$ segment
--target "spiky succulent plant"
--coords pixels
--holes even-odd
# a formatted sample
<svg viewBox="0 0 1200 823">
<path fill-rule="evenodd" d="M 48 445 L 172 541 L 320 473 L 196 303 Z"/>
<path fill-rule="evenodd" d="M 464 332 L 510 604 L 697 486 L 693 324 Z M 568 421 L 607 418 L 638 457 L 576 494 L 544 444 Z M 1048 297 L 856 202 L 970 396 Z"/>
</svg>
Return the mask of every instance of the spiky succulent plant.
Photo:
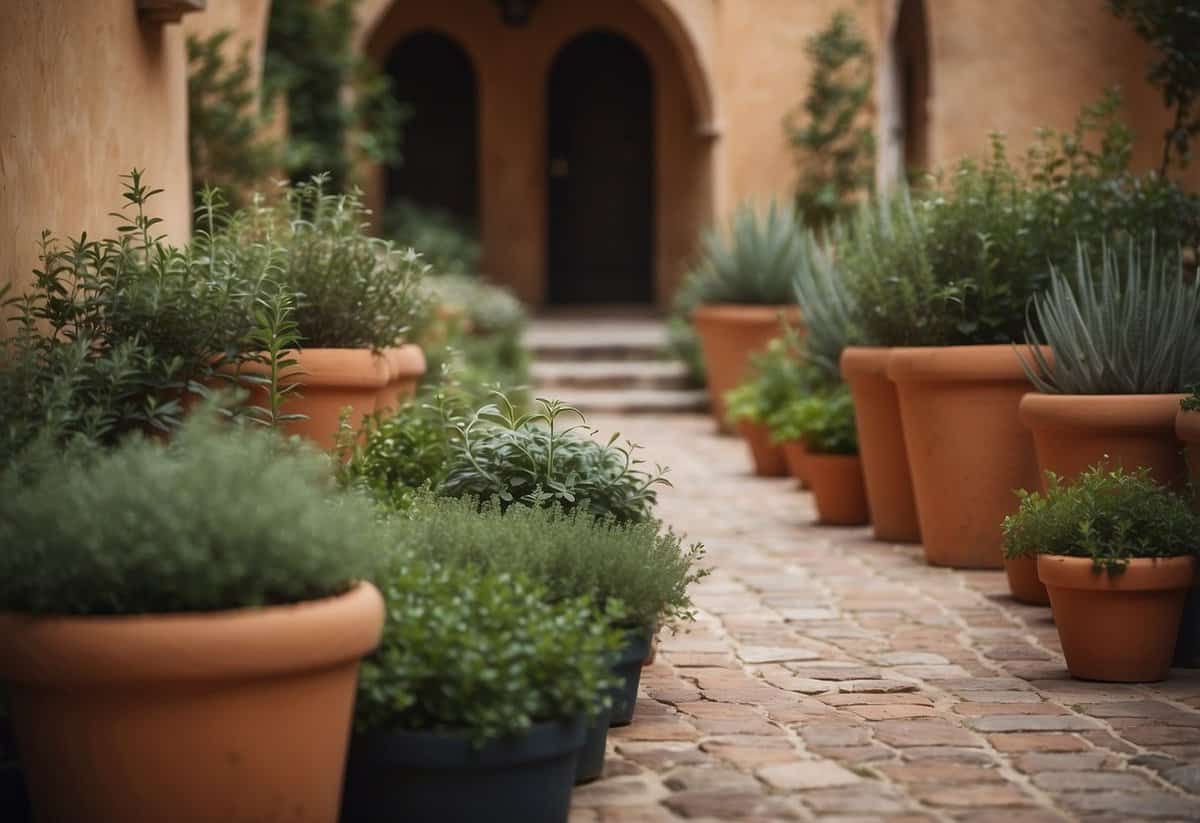
<svg viewBox="0 0 1200 823">
<path fill-rule="evenodd" d="M 691 272 L 683 288 L 692 307 L 707 303 L 732 303 L 774 305 L 794 303 L 793 278 L 801 266 L 805 251 L 802 230 L 793 209 L 773 201 L 762 211 L 748 204 L 739 205 L 726 227 L 711 230 L 703 237 L 700 264 Z"/>
<path fill-rule="evenodd" d="M 807 328 L 804 346 L 809 363 L 832 382 L 840 382 L 839 360 L 843 348 L 855 342 L 855 323 L 857 304 L 846 283 L 842 270 L 810 230 L 802 236 L 801 241 L 804 252 L 794 279 L 794 288 Z M 836 247 L 839 239 L 847 239 L 845 227 L 839 223 L 834 225 L 831 236 Z"/>
</svg>

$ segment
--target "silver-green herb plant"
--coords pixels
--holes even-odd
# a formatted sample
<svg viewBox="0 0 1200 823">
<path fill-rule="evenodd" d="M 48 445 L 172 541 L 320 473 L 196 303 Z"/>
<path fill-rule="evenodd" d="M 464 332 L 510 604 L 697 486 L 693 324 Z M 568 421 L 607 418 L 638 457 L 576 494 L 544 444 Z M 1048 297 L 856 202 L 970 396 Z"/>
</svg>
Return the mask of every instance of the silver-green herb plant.
<svg viewBox="0 0 1200 823">
<path fill-rule="evenodd" d="M 857 341 L 857 303 L 846 282 L 845 274 L 833 257 L 822 245 L 814 233 L 808 230 L 802 237 L 803 254 L 794 279 L 794 288 L 807 331 L 803 340 L 804 358 L 833 384 L 840 381 L 840 357 L 843 349 Z M 830 234 L 833 246 L 850 242 L 848 231 L 840 221 L 835 221 Z"/>
<path fill-rule="evenodd" d="M 1094 265 L 1084 247 L 1078 247 L 1073 276 L 1054 269 L 1048 289 L 1032 298 L 1025 341 L 1031 344 L 1038 342 L 1037 328 L 1053 354 L 1050 358 L 1034 345 L 1021 360 L 1030 379 L 1040 392 L 1060 394 L 1148 394 L 1181 393 L 1200 380 L 1200 278 L 1186 275 L 1174 256 L 1158 256 L 1152 237 L 1147 241 L 1130 240 L 1123 254 L 1106 244 L 1102 247 L 1099 266 Z"/>
</svg>

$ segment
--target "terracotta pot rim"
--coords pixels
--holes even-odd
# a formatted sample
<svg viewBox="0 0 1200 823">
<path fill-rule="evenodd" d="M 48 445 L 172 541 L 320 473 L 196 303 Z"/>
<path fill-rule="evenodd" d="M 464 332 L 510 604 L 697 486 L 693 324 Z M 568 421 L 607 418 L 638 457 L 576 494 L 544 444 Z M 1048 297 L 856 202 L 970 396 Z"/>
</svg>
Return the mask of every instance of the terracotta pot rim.
<svg viewBox="0 0 1200 823">
<path fill-rule="evenodd" d="M 854 377 L 861 376 L 877 376 L 886 377 L 889 358 L 892 352 L 898 350 L 896 347 L 874 346 L 847 346 L 843 350 L 839 360 L 840 371 L 844 379 L 848 382 Z"/>
<path fill-rule="evenodd" d="M 1190 554 L 1159 558 L 1132 558 L 1123 572 L 1115 575 L 1103 571 L 1095 572 L 1092 558 L 1039 554 L 1037 558 L 1038 577 L 1047 587 L 1091 591 L 1159 591 L 1191 588 L 1195 575 L 1195 560 Z"/>
<path fill-rule="evenodd" d="M 1029 358 L 1029 346 L 1013 344 L 934 347 L 909 347 L 893 349 L 888 360 L 887 377 L 896 383 L 915 382 L 1027 382 L 1028 378 L 1022 366 L 1019 351 Z M 1042 347 L 1044 352 L 1049 353 L 1048 347 Z"/>
<path fill-rule="evenodd" d="M 1176 409 L 1175 426 L 1176 433 L 1180 440 L 1193 444 L 1200 444 L 1200 411 L 1192 411 Z"/>
<path fill-rule="evenodd" d="M 387 384 L 391 376 L 387 359 L 383 352 L 365 348 L 309 348 L 294 351 L 288 355 L 299 362 L 291 371 L 303 372 L 294 380 L 285 378 L 284 383 L 296 382 L 302 386 L 340 388 L 379 388 Z M 240 372 L 259 375 L 268 372 L 264 364 L 246 363 L 241 366 Z M 222 367 L 223 372 L 234 373 L 234 367 Z"/>
<path fill-rule="evenodd" d="M 795 304 L 712 303 L 699 305 L 692 313 L 693 322 L 713 322 L 731 324 L 745 324 L 758 325 L 777 322 L 781 314 L 788 320 L 795 321 L 800 320 L 800 308 Z"/>
<path fill-rule="evenodd" d="M 408 343 L 400 346 L 390 347 L 383 350 L 389 373 L 389 382 L 421 376 L 425 373 L 427 366 L 426 358 L 422 348 L 418 344 Z"/>
<path fill-rule="evenodd" d="M 378 644 L 385 614 L 382 596 L 370 582 L 362 581 L 340 595 L 291 604 L 210 612 L 116 616 L 38 616 L 0 612 L 0 679 L 21 683 L 86 687 L 148 682 L 188 682 L 262 678 L 343 665 L 368 653 Z"/>
<path fill-rule="evenodd" d="M 857 462 L 861 459 L 859 454 L 845 454 L 822 452 L 815 452 L 806 448 L 805 455 L 806 460 L 814 461 L 818 464 L 823 462 L 828 463 L 840 463 Z"/>
<path fill-rule="evenodd" d="M 1053 394 L 1030 392 L 1022 398 L 1019 411 L 1021 422 L 1028 428 L 1082 427 L 1113 431 L 1159 431 L 1169 434 L 1174 428 L 1180 399 L 1186 395 L 1176 394 L 1102 395 Z"/>
</svg>

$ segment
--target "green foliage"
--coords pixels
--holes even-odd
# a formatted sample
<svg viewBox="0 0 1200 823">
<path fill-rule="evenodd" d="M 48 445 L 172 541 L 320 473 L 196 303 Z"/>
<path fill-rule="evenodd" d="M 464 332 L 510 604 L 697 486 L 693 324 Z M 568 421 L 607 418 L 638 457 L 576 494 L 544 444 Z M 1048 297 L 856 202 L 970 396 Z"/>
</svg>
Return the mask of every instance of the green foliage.
<svg viewBox="0 0 1200 823">
<path fill-rule="evenodd" d="M 346 190 L 354 179 L 354 170 L 359 162 L 389 163 L 398 160 L 403 122 L 408 113 L 395 100 L 388 81 L 354 46 L 355 19 L 360 0 L 330 0 L 321 3 L 308 0 L 275 0 L 271 3 L 264 71 L 264 87 L 267 95 L 282 94 L 287 101 L 288 135 L 284 163 L 293 181 L 304 181 L 319 173 L 329 173 L 333 190 Z"/>
<path fill-rule="evenodd" d="M 402 342 L 425 308 L 420 285 L 425 268 L 415 250 L 395 248 L 391 243 L 370 236 L 367 231 L 370 214 L 358 193 L 335 195 L 326 192 L 327 178 L 320 174 L 308 182 L 286 188 L 281 197 L 269 201 L 256 194 L 254 204 L 232 228 L 231 240 L 241 246 L 258 244 L 277 249 L 280 268 L 275 278 L 280 287 L 296 297 L 294 318 L 304 346 L 318 348 L 382 348 Z"/>
<path fill-rule="evenodd" d="M 840 381 L 840 359 L 843 348 L 856 342 L 858 308 L 841 269 L 830 254 L 823 249 L 812 232 L 806 232 L 803 238 L 805 253 L 800 260 L 802 264 L 795 276 L 795 290 L 807 330 L 803 343 L 804 358 L 832 384 Z M 834 225 L 832 235 L 834 249 L 849 236 L 846 229 L 840 222 Z"/>
<path fill-rule="evenodd" d="M 387 619 L 380 648 L 362 662 L 354 721 L 358 731 L 401 730 L 465 733 L 476 746 L 525 731 L 538 722 L 567 720 L 596 711 L 600 695 L 612 684 L 607 659 L 620 647 L 622 635 L 584 598 L 549 603 L 543 590 L 521 577 L 469 568 L 443 568 L 401 559 L 380 581 L 387 602 Z"/>
<path fill-rule="evenodd" d="M 275 269 L 272 249 L 262 245 L 229 243 L 218 194 L 208 189 L 199 208 L 195 240 L 183 249 L 168 246 L 153 232 L 161 220 L 147 212 L 148 202 L 160 192 L 145 185 L 139 169 L 125 179 L 125 211 L 111 215 L 120 221 L 116 236 L 90 240 L 86 234 L 64 243 L 43 232 L 39 267 L 27 292 L 4 303 L 8 336 L 0 369 L 0 457 L 7 459 L 41 434 L 61 443 L 77 438 L 109 446 L 131 431 L 169 431 L 179 424 L 186 394 L 203 392 L 201 384 L 221 362 L 236 362 L 246 349 L 256 301 Z"/>
<path fill-rule="evenodd" d="M 1183 167 L 1190 161 L 1190 139 L 1200 133 L 1200 53 L 1196 44 L 1200 42 L 1200 6 L 1185 0 L 1109 0 L 1109 6 L 1117 17 L 1130 19 L 1139 35 L 1156 49 L 1158 53 L 1147 74 L 1148 81 L 1162 90 L 1164 103 L 1168 109 L 1174 109 L 1174 121 L 1164 134 L 1164 144 L 1159 174 L 1165 176 L 1174 155 Z"/>
<path fill-rule="evenodd" d="M 700 339 L 690 321 L 690 315 L 696 306 L 689 306 L 688 297 L 681 288 L 673 300 L 671 312 L 667 320 L 667 330 L 668 336 L 667 353 L 684 364 L 688 383 L 694 387 L 703 387 L 706 382 L 706 371 Z"/>
<path fill-rule="evenodd" d="M 725 395 L 728 422 L 735 424 L 743 420 L 754 423 L 767 423 L 774 414 L 821 383 L 823 378 L 820 372 L 804 362 L 801 339 L 796 331 L 785 324 L 781 329 L 782 336 L 770 342 L 765 351 L 752 355 L 750 375 L 740 384 Z"/>
<path fill-rule="evenodd" d="M 137 437 L 108 452 L 86 449 L 57 454 L 34 448 L 0 476 L 0 610 L 52 614 L 129 614 L 204 611 L 297 602 L 334 595 L 371 574 L 382 537 L 369 504 L 350 496 L 333 497 L 328 457 L 283 442 L 270 432 L 216 423 L 205 415 L 192 415 L 168 445 Z"/>
<path fill-rule="evenodd" d="M 809 226 L 823 225 L 847 211 L 860 193 L 871 189 L 874 170 L 874 136 L 866 116 L 872 89 L 872 57 L 869 44 L 849 11 L 838 10 L 827 27 L 808 38 L 804 49 L 813 69 L 802 111 L 791 114 L 785 121 L 785 132 L 794 151 L 801 174 L 796 197 L 797 209 Z"/>
<path fill-rule="evenodd" d="M 494 500 L 480 507 L 478 501 L 425 498 L 419 502 L 410 521 L 405 524 L 397 544 L 401 554 L 446 565 L 479 567 L 493 573 L 505 573 L 527 578 L 543 587 L 551 603 L 586 596 L 602 611 L 619 612 L 623 626 L 644 627 L 690 620 L 694 610 L 687 588 L 708 573 L 698 568 L 704 552 L 699 543 L 686 548 L 672 531 L 660 531 L 657 522 L 619 524 L 610 519 L 598 520 L 585 511 L 564 512 L 560 507 L 536 508 L 514 506 L 505 510 Z"/>
<path fill-rule="evenodd" d="M 408 201 L 400 201 L 389 206 L 383 217 L 384 235 L 400 246 L 418 249 L 433 274 L 477 275 L 480 271 L 481 250 L 476 230 L 449 212 L 420 206 Z"/>
<path fill-rule="evenodd" d="M 1006 555 L 1010 557 L 1038 554 L 1091 557 L 1097 570 L 1120 573 L 1132 558 L 1150 558 L 1200 554 L 1200 518 L 1190 510 L 1184 500 L 1149 479 L 1149 470 L 1144 468 L 1134 471 L 1097 465 L 1086 471 L 1070 486 L 1049 471 L 1047 493 L 1019 491 L 1020 507 L 1017 513 L 1006 517 L 1003 526 Z"/>
<path fill-rule="evenodd" d="M 1181 408 L 1186 411 L 1200 412 L 1200 382 L 1196 385 L 1189 387 L 1190 395 L 1181 400 Z"/>
<path fill-rule="evenodd" d="M 853 455 L 858 453 L 858 447 L 853 400 L 848 388 L 843 383 L 834 388 L 822 391 L 794 400 L 773 414 L 769 420 L 773 438 L 776 442 L 804 441 L 808 450 L 815 453 Z"/>
<path fill-rule="evenodd" d="M 1200 280 L 1185 278 L 1177 264 L 1156 257 L 1153 239 L 1143 247 L 1131 240 L 1123 261 L 1115 248 L 1103 248 L 1098 272 L 1083 247 L 1079 248 L 1073 279 L 1055 270 L 1048 291 L 1034 297 L 1026 338 L 1031 344 L 1037 341 L 1038 327 L 1053 354 L 1052 362 L 1037 348 L 1031 348 L 1031 362 L 1021 359 L 1027 373 L 1038 391 L 1061 394 L 1144 394 L 1179 393 L 1200 379 Z"/>
<path fill-rule="evenodd" d="M 497 392 L 494 400 L 457 425 L 451 464 L 440 492 L 450 497 L 472 497 L 483 501 L 496 497 L 505 510 L 514 503 L 531 506 L 557 505 L 569 511 L 580 509 L 598 517 L 610 516 L 620 523 L 649 521 L 659 485 L 669 485 L 662 465 L 650 472 L 640 468 L 643 461 L 634 457 L 638 444 L 615 445 L 620 434 L 615 434 L 605 443 L 579 433 L 585 428 L 584 417 L 575 409 L 558 401 L 538 398 L 538 411 L 520 415 L 506 396 Z M 566 417 L 577 416 L 579 424 L 565 424 Z"/>
<path fill-rule="evenodd" d="M 219 187 L 234 209 L 244 205 L 249 192 L 262 183 L 280 163 L 279 147 L 261 136 L 266 125 L 259 110 L 257 92 L 252 83 L 252 72 L 248 54 L 249 43 L 244 44 L 232 66 L 223 54 L 233 31 L 226 29 L 202 39 L 194 35 L 187 36 L 188 76 L 188 146 L 195 198 L 198 202 L 205 187 Z"/>
</svg>

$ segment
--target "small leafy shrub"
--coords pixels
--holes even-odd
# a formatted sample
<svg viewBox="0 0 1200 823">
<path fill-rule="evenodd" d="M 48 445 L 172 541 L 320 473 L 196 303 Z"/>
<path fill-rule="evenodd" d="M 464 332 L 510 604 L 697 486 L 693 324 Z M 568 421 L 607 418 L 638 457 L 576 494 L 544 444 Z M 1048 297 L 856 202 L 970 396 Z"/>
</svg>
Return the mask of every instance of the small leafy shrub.
<svg viewBox="0 0 1200 823">
<path fill-rule="evenodd" d="M 1148 468 L 1134 471 L 1097 465 L 1084 472 L 1070 486 L 1048 471 L 1048 490 L 1044 493 L 1019 491 L 1020 507 L 1017 513 L 1006 517 L 1003 526 L 1006 553 L 1010 557 L 1037 554 L 1091 557 L 1096 569 L 1114 573 L 1122 572 L 1130 559 L 1200 554 L 1200 518 L 1189 509 L 1186 501 L 1150 480 Z"/>
<path fill-rule="evenodd" d="M 549 603 L 544 590 L 519 576 L 470 568 L 444 567 L 402 559 L 379 582 L 387 603 L 387 618 L 380 647 L 362 662 L 354 723 L 360 734 L 387 729 L 465 734 L 476 746 L 528 730 L 534 723 L 567 720 L 597 710 L 598 696 L 611 685 L 607 659 L 620 647 L 621 635 L 584 597 Z"/>
<path fill-rule="evenodd" d="M 496 392 L 494 401 L 456 425 L 457 435 L 447 475 L 439 491 L 449 497 L 469 497 L 484 501 L 496 497 L 503 509 L 513 504 L 532 506 L 558 505 L 567 510 L 581 509 L 597 517 L 609 516 L 620 522 L 641 522 L 651 519 L 658 485 L 668 485 L 665 468 L 657 465 L 652 473 L 641 468 L 643 461 L 633 456 L 638 446 L 630 441 L 624 447 L 615 445 L 618 433 L 604 443 L 580 433 L 586 427 L 581 414 L 574 408 L 554 400 L 538 399 L 539 410 L 520 415 L 506 395 Z M 580 423 L 564 425 L 567 417 L 577 417 Z"/>
<path fill-rule="evenodd" d="M 400 553 L 447 565 L 479 567 L 495 573 L 507 573 L 527 578 L 544 587 L 547 597 L 553 602 L 588 596 L 603 612 L 620 603 L 620 624 L 635 627 L 670 625 L 695 617 L 688 587 L 708 573 L 697 565 L 704 556 L 700 543 L 684 548 L 679 537 L 651 522 L 619 524 L 609 519 L 596 519 L 580 509 L 568 513 L 556 506 L 546 508 L 512 507 L 505 511 L 495 499 L 480 507 L 477 501 L 427 498 L 419 502 L 410 521 L 405 524 L 398 541 Z"/>
<path fill-rule="evenodd" d="M 819 377 L 812 367 L 804 364 L 800 338 L 795 330 L 785 326 L 781 331 L 783 336 L 770 342 L 766 350 L 751 357 L 750 375 L 738 386 L 726 393 L 726 411 L 729 422 L 735 424 L 742 421 L 754 423 L 767 423 L 774 414 L 791 402 L 801 397 L 819 381 Z"/>
<path fill-rule="evenodd" d="M 326 192 L 327 177 L 319 175 L 307 182 L 286 188 L 282 196 L 271 201 L 257 195 L 253 206 L 232 227 L 233 240 L 240 245 L 264 245 L 278 250 L 279 270 L 275 277 L 280 287 L 296 296 L 295 321 L 305 348 L 383 348 L 401 343 L 425 310 L 420 286 L 426 267 L 413 249 L 400 249 L 367 233 L 370 214 L 358 193 L 334 195 Z"/>
<path fill-rule="evenodd" d="M 1200 412 L 1200 382 L 1194 386 L 1190 387 L 1191 394 L 1181 401 L 1181 408 L 1186 411 Z"/>
<path fill-rule="evenodd" d="M 802 343 L 804 360 L 832 384 L 841 381 L 840 358 L 843 349 L 857 341 L 858 306 L 847 284 L 845 275 L 832 256 L 819 244 L 815 235 L 808 231 L 802 240 L 806 252 L 801 259 L 802 264 L 795 274 L 795 290 L 807 331 Z M 847 231 L 840 222 L 834 225 L 832 235 L 835 249 L 843 240 L 848 243 Z"/>
<path fill-rule="evenodd" d="M 858 447 L 853 400 L 848 388 L 840 384 L 837 388 L 816 393 L 793 401 L 775 413 L 769 420 L 773 438 L 776 442 L 804 441 L 807 449 L 813 453 L 852 455 L 858 454 Z"/>
<path fill-rule="evenodd" d="M 335 595 L 370 575 L 384 536 L 368 503 L 353 496 L 334 496 L 328 458 L 284 443 L 269 431 L 219 424 L 203 415 L 192 416 L 169 445 L 136 438 L 109 452 L 69 450 L 64 456 L 34 448 L 0 477 L 0 610 L 40 614 L 109 615 L 206 611 L 298 602 Z"/>
<path fill-rule="evenodd" d="M 1038 327 L 1053 353 L 1052 363 L 1037 347 L 1031 347 L 1031 362 L 1022 357 L 1024 368 L 1039 392 L 1069 394 L 1144 394 L 1179 393 L 1200 379 L 1200 281 L 1193 277 L 1190 282 L 1170 256 L 1163 260 L 1156 255 L 1153 240 L 1143 247 L 1131 240 L 1124 256 L 1106 245 L 1102 250 L 1100 268 L 1094 267 L 1082 246 L 1079 250 L 1072 278 L 1054 270 L 1048 291 L 1033 298 L 1026 340 L 1036 344 Z"/>
<path fill-rule="evenodd" d="M 433 208 L 423 207 L 409 201 L 400 201 L 389 206 L 383 216 L 384 235 L 399 246 L 418 249 L 433 275 L 452 275 L 475 276 L 480 273 L 481 250 L 476 231 L 449 212 Z"/>
</svg>

